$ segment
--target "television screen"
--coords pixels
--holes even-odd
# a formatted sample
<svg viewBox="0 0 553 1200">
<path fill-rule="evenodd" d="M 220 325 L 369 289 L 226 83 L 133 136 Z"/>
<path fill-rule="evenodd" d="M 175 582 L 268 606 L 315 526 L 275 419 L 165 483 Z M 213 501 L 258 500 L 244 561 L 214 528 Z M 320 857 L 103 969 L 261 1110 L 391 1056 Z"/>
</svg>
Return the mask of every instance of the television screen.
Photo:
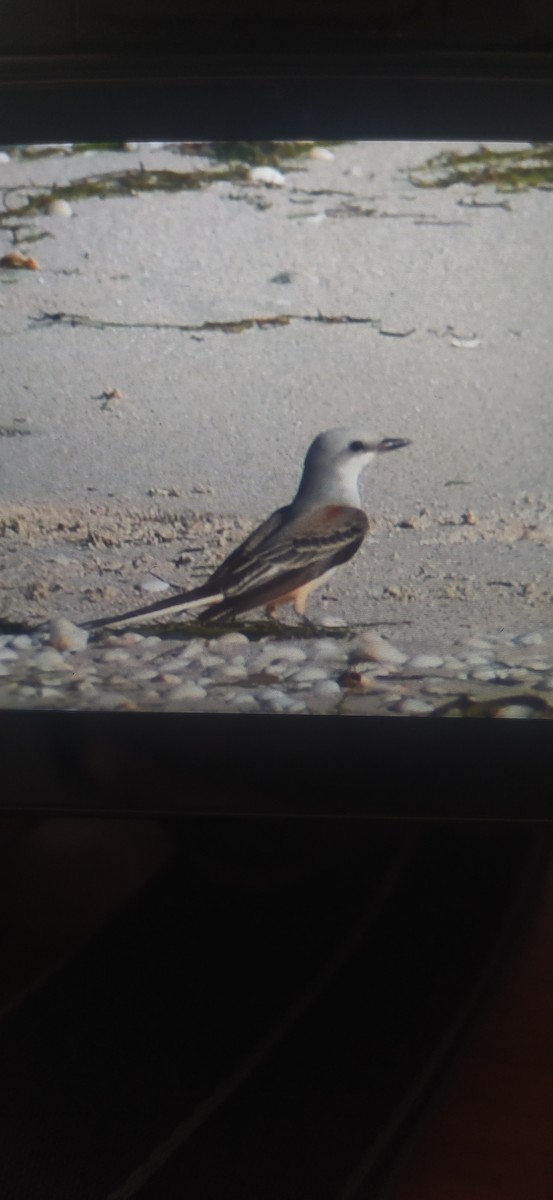
<svg viewBox="0 0 553 1200">
<path fill-rule="evenodd" d="M 0 705 L 5 709 L 369 716 L 540 718 L 553 714 L 551 417 L 550 413 L 553 144 L 400 141 L 159 142 L 5 145 L 0 152 L 0 320 L 3 384 L 0 405 Z"/>
</svg>

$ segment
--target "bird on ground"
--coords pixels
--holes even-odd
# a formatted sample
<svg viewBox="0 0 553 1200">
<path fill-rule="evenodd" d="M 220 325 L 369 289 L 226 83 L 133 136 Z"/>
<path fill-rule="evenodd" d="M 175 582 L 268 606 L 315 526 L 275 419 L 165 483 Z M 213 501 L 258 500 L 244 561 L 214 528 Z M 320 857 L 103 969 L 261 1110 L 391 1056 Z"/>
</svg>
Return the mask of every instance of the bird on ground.
<svg viewBox="0 0 553 1200">
<path fill-rule="evenodd" d="M 337 568 L 351 559 L 359 549 L 369 529 L 369 521 L 361 505 L 359 486 L 361 474 L 377 455 L 410 445 L 408 438 L 377 437 L 354 426 L 335 428 L 319 434 L 308 449 L 298 490 L 291 503 L 278 509 L 251 533 L 213 572 L 203 585 L 134 610 L 86 622 L 86 629 L 116 626 L 202 608 L 202 621 L 236 616 L 262 606 L 270 618 L 280 606 L 291 602 L 297 615 L 304 618 L 310 592 L 329 578 Z"/>
</svg>

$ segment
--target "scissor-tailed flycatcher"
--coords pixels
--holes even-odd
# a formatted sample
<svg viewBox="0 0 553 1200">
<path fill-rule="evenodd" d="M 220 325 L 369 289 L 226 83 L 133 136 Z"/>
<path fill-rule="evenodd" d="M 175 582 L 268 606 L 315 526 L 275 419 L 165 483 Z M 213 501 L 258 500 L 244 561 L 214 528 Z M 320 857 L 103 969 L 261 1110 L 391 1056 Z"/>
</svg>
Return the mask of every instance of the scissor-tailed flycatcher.
<svg viewBox="0 0 553 1200">
<path fill-rule="evenodd" d="M 209 620 L 224 616 L 237 615 L 262 606 L 270 616 L 280 604 L 292 603 L 297 614 L 303 616 L 310 591 L 330 576 L 338 566 L 352 558 L 361 545 L 369 527 L 367 516 L 360 506 L 359 477 L 377 453 L 394 450 L 410 444 L 406 438 L 377 438 L 354 426 L 321 432 L 308 449 L 297 494 L 290 504 L 277 510 L 239 545 L 200 587 L 135 610 L 85 623 L 88 629 L 125 624 L 159 614 L 168 615 L 198 607 L 205 608 L 201 618 Z"/>
</svg>

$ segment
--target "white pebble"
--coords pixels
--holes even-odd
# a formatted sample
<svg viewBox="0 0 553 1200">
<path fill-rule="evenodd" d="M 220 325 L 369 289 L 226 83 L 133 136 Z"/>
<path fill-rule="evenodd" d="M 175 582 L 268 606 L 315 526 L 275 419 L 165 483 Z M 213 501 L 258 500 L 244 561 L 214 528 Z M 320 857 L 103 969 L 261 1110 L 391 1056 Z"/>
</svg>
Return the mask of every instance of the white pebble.
<svg viewBox="0 0 553 1200">
<path fill-rule="evenodd" d="M 169 590 L 170 585 L 166 581 L 159 579 L 148 579 L 140 583 L 140 590 L 147 593 L 161 593 Z"/>
<path fill-rule="evenodd" d="M 334 709 L 342 696 L 342 691 L 339 686 L 335 681 L 327 679 L 316 683 L 310 692 L 307 698 L 307 705 L 310 711 L 315 712 L 325 712 Z"/>
<path fill-rule="evenodd" d="M 46 211 L 48 215 L 53 216 L 68 218 L 74 214 L 70 204 L 65 200 L 61 198 L 53 198 L 47 203 Z"/>
<path fill-rule="evenodd" d="M 77 626 L 72 622 L 64 618 L 58 618 L 51 621 L 49 627 L 49 643 L 58 650 L 80 651 L 86 647 L 89 639 L 89 635 L 87 631 Z"/>
<path fill-rule="evenodd" d="M 515 640 L 520 644 L 525 646 L 538 645 L 543 644 L 543 636 L 538 632 L 534 632 L 519 637 Z"/>
<path fill-rule="evenodd" d="M 60 698 L 60 692 L 57 688 L 45 686 L 40 688 L 40 694 L 42 698 Z"/>
<path fill-rule="evenodd" d="M 226 681 L 230 682 L 247 678 L 248 673 L 245 667 L 232 664 L 225 664 L 216 675 L 216 680 L 221 682 Z"/>
<path fill-rule="evenodd" d="M 329 614 L 325 614 L 320 621 L 320 625 L 326 628 L 343 628 L 347 627 L 347 622 L 343 618 Z M 308 218 L 313 221 L 318 221 L 318 217 Z M 325 214 L 320 214 L 320 219 L 325 219 Z"/>
<path fill-rule="evenodd" d="M 4 664 L 0 662 L 0 676 L 4 677 L 9 675 L 9 670 Z"/>
<path fill-rule="evenodd" d="M 11 645 L 18 650 L 26 650 L 31 648 L 33 644 L 32 639 L 29 635 L 22 634 L 16 636 L 11 639 Z"/>
<path fill-rule="evenodd" d="M 257 701 L 255 697 L 252 693 L 245 691 L 241 691 L 232 694 L 231 704 L 242 710 L 252 710 L 258 707 Z"/>
<path fill-rule="evenodd" d="M 281 187 L 285 185 L 286 181 L 285 177 L 281 171 L 275 168 L 268 166 L 256 166 L 249 169 L 249 178 L 252 183 L 259 183 L 271 186 Z"/>
<path fill-rule="evenodd" d="M 443 664 L 443 658 L 437 655 L 421 653 L 410 659 L 408 663 L 408 668 L 416 670 L 426 670 L 440 668 Z"/>
<path fill-rule="evenodd" d="M 290 677 L 295 683 L 310 683 L 319 680 L 328 680 L 328 670 L 314 666 L 305 666 L 294 672 Z"/>
<path fill-rule="evenodd" d="M 130 647 L 141 644 L 146 640 L 143 635 L 129 631 L 122 634 L 110 635 L 107 639 L 108 644 L 118 646 L 126 646 Z"/>
<path fill-rule="evenodd" d="M 21 697 L 25 698 L 29 698 L 37 694 L 37 689 L 31 686 L 24 685 L 18 689 L 18 693 Z"/>
<path fill-rule="evenodd" d="M 217 639 L 216 643 L 217 651 L 225 658 L 232 658 L 238 654 L 243 654 L 250 645 L 249 640 L 245 635 L 238 632 L 232 632 Z"/>
<path fill-rule="evenodd" d="M 163 669 L 170 672 L 182 670 L 190 666 L 192 660 L 188 653 L 184 653 L 174 658 L 169 658 L 163 661 Z"/>
<path fill-rule="evenodd" d="M 133 672 L 133 677 L 136 681 L 141 682 L 147 682 L 157 676 L 157 671 L 152 669 L 147 669 L 134 673 Z M 180 684 L 180 679 L 176 676 L 173 677 L 177 679 Z"/>
<path fill-rule="evenodd" d="M 299 646 L 293 644 L 291 645 L 279 645 L 271 655 L 270 661 L 281 660 L 287 661 L 293 663 L 304 662 L 307 656 L 305 651 Z"/>
<path fill-rule="evenodd" d="M 345 658 L 345 653 L 344 646 L 341 641 L 329 638 L 322 638 L 316 640 L 313 646 L 312 656 L 315 660 L 332 661 L 339 661 Z"/>
<path fill-rule="evenodd" d="M 483 666 L 489 662 L 490 656 L 472 652 L 461 656 L 462 659 L 466 665 L 473 666 Z"/>
<path fill-rule="evenodd" d="M 71 669 L 70 664 L 66 662 L 60 653 L 55 649 L 45 649 L 34 657 L 33 665 L 42 671 L 50 671 L 62 669 L 66 670 Z"/>
<path fill-rule="evenodd" d="M 496 669 L 491 668 L 478 667 L 470 671 L 469 678 L 475 680 L 483 682 L 490 682 L 499 677 Z"/>
<path fill-rule="evenodd" d="M 434 706 L 421 699 L 415 698 L 405 698 L 399 702 L 396 709 L 404 715 L 424 715 L 434 711 Z"/>
<path fill-rule="evenodd" d="M 10 162 L 10 157 L 6 152 L 2 151 L 0 151 L 0 163 L 4 164 Z"/>
<path fill-rule="evenodd" d="M 292 701 L 286 694 L 286 693 L 276 688 L 268 686 L 263 686 L 256 693 L 257 699 L 265 703 L 273 703 L 277 704 L 290 700 L 290 704 Z"/>
<path fill-rule="evenodd" d="M 407 656 L 378 634 L 374 633 L 364 633 L 357 638 L 353 652 L 358 659 L 400 665 L 407 661 Z"/>
<path fill-rule="evenodd" d="M 105 663 L 118 662 L 125 662 L 129 660 L 130 656 L 129 651 L 122 649 L 108 649 L 103 652 L 100 657 L 100 661 Z"/>
<path fill-rule="evenodd" d="M 526 663 L 525 665 L 530 671 L 535 672 L 543 672 L 549 670 L 552 664 L 542 660 L 533 660 Z"/>
<path fill-rule="evenodd" d="M 168 686 L 180 686 L 181 682 L 182 682 L 179 676 L 166 672 L 162 672 L 158 674 L 146 673 L 146 676 L 150 678 L 153 676 L 153 682 Z M 136 679 L 139 677 L 135 675 L 132 677 Z"/>
<path fill-rule="evenodd" d="M 17 661 L 19 656 L 16 650 L 12 649 L 8 647 L 0 648 L 0 660 L 4 662 L 12 661 L 13 662 Z"/>
<path fill-rule="evenodd" d="M 207 694 L 206 690 L 202 687 L 190 681 L 183 684 L 170 691 L 169 696 L 170 701 L 201 699 L 205 698 Z"/>
<path fill-rule="evenodd" d="M 327 147 L 314 145 L 308 154 L 310 158 L 316 161 L 332 161 L 335 157 L 333 152 Z"/>
</svg>

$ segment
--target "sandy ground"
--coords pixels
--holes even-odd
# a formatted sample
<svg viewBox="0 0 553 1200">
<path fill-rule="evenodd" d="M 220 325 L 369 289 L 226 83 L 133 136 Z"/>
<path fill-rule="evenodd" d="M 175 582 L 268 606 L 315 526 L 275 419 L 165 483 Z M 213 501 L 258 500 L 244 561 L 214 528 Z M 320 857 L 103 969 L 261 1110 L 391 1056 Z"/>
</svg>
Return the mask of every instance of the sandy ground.
<svg viewBox="0 0 553 1200">
<path fill-rule="evenodd" d="M 551 630 L 553 503 L 550 486 L 553 440 L 550 393 L 552 372 L 553 193 L 540 190 L 500 197 L 492 188 L 417 189 L 406 174 L 441 149 L 436 143 L 350 144 L 336 147 L 333 161 L 294 160 L 281 188 L 246 182 L 217 182 L 199 190 L 73 200 L 71 218 L 40 213 L 0 225 L 0 258 L 16 249 L 37 259 L 40 270 L 0 269 L 0 617 L 30 624 L 54 614 L 86 619 L 147 600 L 143 584 L 159 576 L 181 587 L 197 581 L 260 519 L 293 496 L 306 446 L 319 430 L 355 420 L 382 434 L 412 438 L 412 447 L 384 458 L 365 476 L 363 493 L 373 532 L 361 552 L 314 602 L 313 616 L 329 613 L 352 622 L 396 623 L 401 645 L 445 647 L 458 634 Z M 173 150 L 143 147 L 135 152 L 100 152 L 0 163 L 4 210 L 21 206 L 29 194 L 93 175 L 144 167 L 186 171 L 211 165 Z"/>
</svg>

